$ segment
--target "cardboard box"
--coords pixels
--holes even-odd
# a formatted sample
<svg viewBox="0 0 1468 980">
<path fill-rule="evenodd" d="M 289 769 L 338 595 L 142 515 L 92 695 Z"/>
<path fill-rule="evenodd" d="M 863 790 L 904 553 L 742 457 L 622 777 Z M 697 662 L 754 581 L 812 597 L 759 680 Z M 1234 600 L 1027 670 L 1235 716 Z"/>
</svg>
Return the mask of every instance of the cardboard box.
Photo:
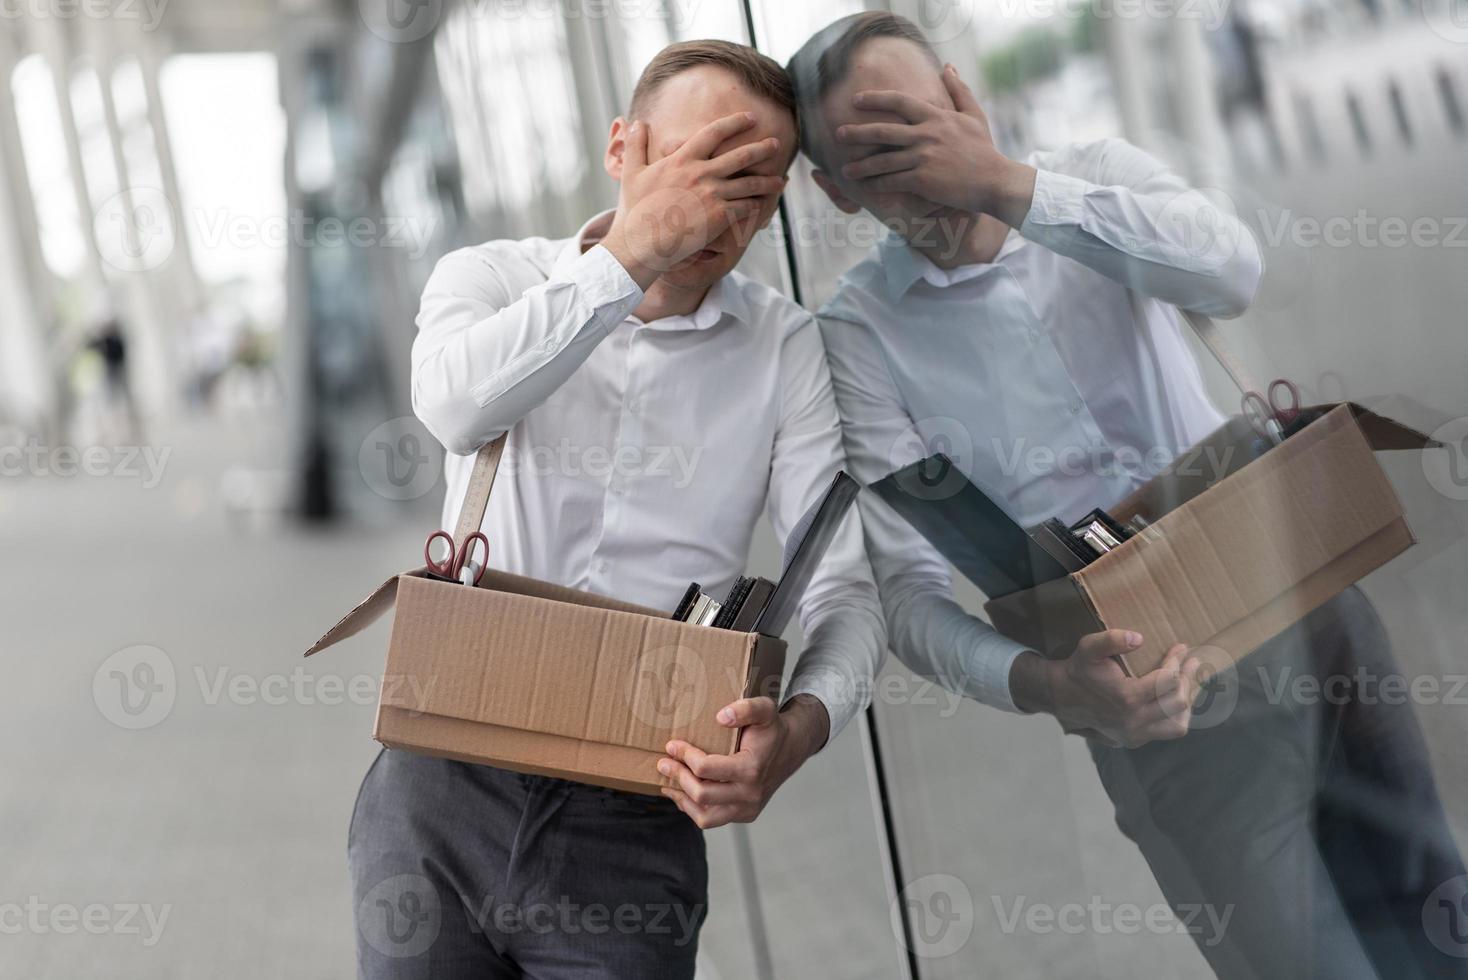
<svg viewBox="0 0 1468 980">
<path fill-rule="evenodd" d="M 632 792 L 654 794 L 668 782 L 654 768 L 670 738 L 683 739 L 712 754 L 736 752 L 741 732 L 720 726 L 713 717 L 720 707 L 742 697 L 767 695 L 778 699 L 786 648 L 780 639 L 676 622 L 663 612 L 490 569 L 476 588 L 444 581 L 421 569 L 393 576 L 306 651 L 308 657 L 359 632 L 397 605 L 373 736 L 385 746 L 528 773 L 555 776 Z"/>
<path fill-rule="evenodd" d="M 1174 643 L 1183 642 L 1214 669 L 1222 670 L 1415 543 L 1399 500 L 1372 452 L 1439 445 L 1422 434 L 1352 403 L 1306 408 L 1310 423 L 1260 456 L 1254 448 L 1259 438 L 1246 421 L 1236 418 L 1109 511 L 1121 523 L 1139 514 L 1154 523 L 1077 573 L 986 603 L 985 610 L 996 629 L 1051 657 L 1068 657 L 1081 635 L 1110 628 L 1132 629 L 1144 635 L 1143 647 L 1119 659 L 1132 677 L 1154 670 Z"/>
</svg>

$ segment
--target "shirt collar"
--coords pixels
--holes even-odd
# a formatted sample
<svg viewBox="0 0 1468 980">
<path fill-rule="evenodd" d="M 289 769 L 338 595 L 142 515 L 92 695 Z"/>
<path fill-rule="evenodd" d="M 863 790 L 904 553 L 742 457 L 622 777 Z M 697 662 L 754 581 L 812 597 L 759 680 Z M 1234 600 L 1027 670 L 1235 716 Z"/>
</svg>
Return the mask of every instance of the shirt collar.
<svg viewBox="0 0 1468 980">
<path fill-rule="evenodd" d="M 726 315 L 740 322 L 751 323 L 752 318 L 748 302 L 736 271 L 717 281 L 709 290 L 700 306 L 691 314 L 667 317 L 646 324 L 635 316 L 628 316 L 629 320 L 648 329 L 669 331 L 688 330 L 707 330 L 719 324 Z M 596 215 L 582 225 L 575 235 L 564 242 L 553 269 L 553 275 L 559 276 L 569 273 L 570 266 L 588 249 L 599 242 L 609 226 L 615 210 L 607 210 Z"/>
<path fill-rule="evenodd" d="M 1012 230 L 991 262 L 963 265 L 950 270 L 941 269 L 928 258 L 909 246 L 901 237 L 889 229 L 878 244 L 879 256 L 891 299 L 897 302 L 917 281 L 922 280 L 937 288 L 944 288 L 976 278 L 995 266 L 1008 255 L 1023 245 L 1024 239 Z"/>
</svg>

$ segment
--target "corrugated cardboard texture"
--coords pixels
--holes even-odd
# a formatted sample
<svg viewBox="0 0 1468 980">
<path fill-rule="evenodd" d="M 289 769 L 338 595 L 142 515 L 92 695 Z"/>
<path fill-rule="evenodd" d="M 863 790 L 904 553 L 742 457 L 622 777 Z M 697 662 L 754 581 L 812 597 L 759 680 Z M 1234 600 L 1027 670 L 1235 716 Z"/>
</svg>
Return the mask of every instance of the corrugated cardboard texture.
<svg viewBox="0 0 1468 980">
<path fill-rule="evenodd" d="M 1431 443 L 1421 434 L 1352 405 L 1337 406 L 1261 458 L 1204 487 L 1188 475 L 1174 491 L 1148 485 L 1117 509 L 1149 510 L 1166 502 L 1177 504 L 1145 531 L 1069 578 L 990 602 L 985 608 L 997 628 L 1049 655 L 1066 652 L 1083 633 L 1106 627 L 1132 629 L 1144 634 L 1144 647 L 1121 659 L 1128 672 L 1138 676 L 1155 668 L 1173 643 L 1185 642 L 1219 667 L 1241 658 L 1306 614 L 1414 543 L 1395 494 L 1372 453 L 1372 448 L 1417 448 Z M 1222 460 L 1228 427 L 1215 434 L 1216 460 Z"/>
<path fill-rule="evenodd" d="M 402 577 L 386 672 L 391 677 L 413 677 L 416 684 L 384 684 L 376 736 L 386 744 L 644 792 L 656 792 L 663 781 L 654 768 L 668 740 L 681 738 L 711 753 L 735 752 L 739 733 L 716 723 L 715 711 L 756 687 L 778 686 L 786 646 L 779 640 L 674 622 L 663 614 L 624 611 L 643 608 L 519 577 L 497 574 L 475 590 L 429 578 Z M 533 595 L 490 586 L 524 589 Z"/>
<path fill-rule="evenodd" d="M 1401 506 L 1350 411 L 1341 406 L 1246 467 L 1154 523 L 1153 532 L 1138 536 L 1075 574 L 1102 621 L 1142 632 L 1145 645 L 1124 659 L 1130 671 L 1141 675 L 1156 666 L 1173 643 L 1205 640 L 1258 611 L 1402 516 Z"/>
</svg>

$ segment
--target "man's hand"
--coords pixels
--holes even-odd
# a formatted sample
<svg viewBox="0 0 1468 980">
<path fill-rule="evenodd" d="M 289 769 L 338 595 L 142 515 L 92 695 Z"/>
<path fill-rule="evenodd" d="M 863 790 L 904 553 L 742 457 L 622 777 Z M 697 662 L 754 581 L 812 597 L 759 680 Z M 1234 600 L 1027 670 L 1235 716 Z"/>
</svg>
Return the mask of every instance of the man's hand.
<svg viewBox="0 0 1468 980">
<path fill-rule="evenodd" d="M 727 728 L 745 727 L 739 750 L 731 756 L 711 755 L 682 740 L 674 740 L 665 747 L 669 757 L 658 762 L 658 772 L 675 780 L 677 785 L 662 790 L 703 830 L 734 822 L 753 822 L 781 784 L 825 744 L 829 731 L 829 719 L 824 705 L 811 695 L 796 695 L 779 712 L 769 697 L 742 699 L 721 709 L 716 719 Z"/>
<path fill-rule="evenodd" d="M 649 126 L 641 120 L 632 123 L 626 140 L 617 212 L 602 244 L 617 258 L 644 290 L 660 276 L 702 250 L 730 226 L 758 212 L 768 197 L 782 192 L 787 180 L 782 176 L 740 175 L 744 171 L 779 152 L 780 140 L 773 138 L 740 146 L 715 157 L 714 153 L 729 139 L 751 128 L 756 120 L 752 113 L 736 113 L 710 123 L 665 157 L 648 164 Z"/>
<path fill-rule="evenodd" d="M 876 145 L 886 149 L 842 167 L 842 176 L 851 181 L 862 181 L 869 190 L 888 193 L 909 193 L 963 212 L 990 214 L 1017 228 L 1030 209 L 1035 179 L 1035 169 L 1005 157 L 994 144 L 987 119 L 975 96 L 950 64 L 941 75 L 955 108 L 951 111 L 898 91 L 863 91 L 854 95 L 854 105 L 861 110 L 890 112 L 904 118 L 902 123 L 848 124 L 837 129 L 836 140 L 847 145 Z"/>
<path fill-rule="evenodd" d="M 1188 732 L 1198 688 L 1197 675 L 1202 663 L 1181 644 L 1174 645 L 1156 671 L 1139 678 L 1128 677 L 1114 657 L 1138 648 L 1143 639 L 1135 632 L 1112 630 L 1084 636 L 1069 659 L 1051 662 L 1029 652 L 1016 660 L 1010 678 L 1016 705 L 1027 712 L 1042 711 L 1055 715 L 1067 732 L 1083 731 L 1113 746 L 1135 748 L 1152 741 L 1180 738 Z"/>
</svg>

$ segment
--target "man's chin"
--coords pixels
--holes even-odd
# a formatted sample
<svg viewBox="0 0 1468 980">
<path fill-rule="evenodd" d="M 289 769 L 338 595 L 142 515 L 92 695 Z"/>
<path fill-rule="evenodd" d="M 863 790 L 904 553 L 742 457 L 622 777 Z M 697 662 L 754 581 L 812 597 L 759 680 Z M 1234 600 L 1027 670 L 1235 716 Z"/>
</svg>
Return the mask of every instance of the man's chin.
<svg viewBox="0 0 1468 980">
<path fill-rule="evenodd" d="M 691 259 L 668 271 L 662 277 L 668 284 L 681 289 L 691 290 L 711 287 L 731 271 L 737 261 L 731 261 L 729 256 L 721 254 L 706 260 Z"/>
</svg>

